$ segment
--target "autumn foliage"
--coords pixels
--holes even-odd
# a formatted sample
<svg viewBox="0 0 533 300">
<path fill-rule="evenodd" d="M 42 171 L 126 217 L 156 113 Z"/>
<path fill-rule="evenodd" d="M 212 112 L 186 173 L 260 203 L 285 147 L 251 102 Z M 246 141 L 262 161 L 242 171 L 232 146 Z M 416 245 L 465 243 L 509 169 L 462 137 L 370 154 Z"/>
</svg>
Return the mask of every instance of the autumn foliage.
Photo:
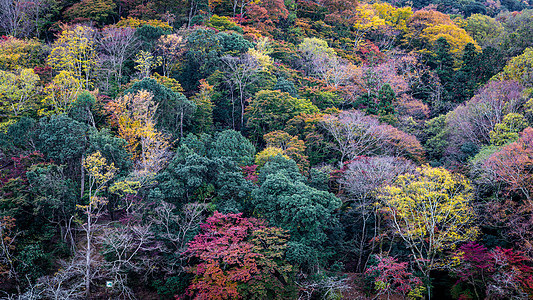
<svg viewBox="0 0 533 300">
<path fill-rule="evenodd" d="M 216 212 L 201 227 L 201 232 L 189 243 L 188 252 L 192 261 L 198 261 L 188 269 L 195 276 L 186 294 L 196 299 L 285 299 L 294 292 L 294 287 L 291 287 L 293 267 L 284 260 L 284 254 L 288 237 L 285 231 L 272 227 L 266 227 L 261 221 L 251 218 L 243 218 L 241 214 L 230 214 L 226 215 Z"/>
</svg>

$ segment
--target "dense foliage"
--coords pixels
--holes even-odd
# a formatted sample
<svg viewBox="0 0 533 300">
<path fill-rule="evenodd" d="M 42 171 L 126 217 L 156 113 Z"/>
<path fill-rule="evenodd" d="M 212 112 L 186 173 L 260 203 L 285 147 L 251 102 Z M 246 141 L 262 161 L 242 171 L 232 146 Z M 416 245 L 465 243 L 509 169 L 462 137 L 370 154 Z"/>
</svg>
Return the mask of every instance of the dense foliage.
<svg viewBox="0 0 533 300">
<path fill-rule="evenodd" d="M 533 0 L 394 0 L 283 0 L 183 0 L 169 1 L 67 0 L 1 0 L 0 5 L 0 285 L 0 299 L 406 299 L 533 299 Z"/>
</svg>

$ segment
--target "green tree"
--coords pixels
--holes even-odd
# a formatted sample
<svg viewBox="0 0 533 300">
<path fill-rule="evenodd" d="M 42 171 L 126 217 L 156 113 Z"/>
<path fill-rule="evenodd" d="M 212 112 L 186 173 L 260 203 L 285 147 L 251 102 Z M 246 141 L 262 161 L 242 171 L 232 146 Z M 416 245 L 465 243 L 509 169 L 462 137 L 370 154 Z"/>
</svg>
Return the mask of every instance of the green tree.
<svg viewBox="0 0 533 300">
<path fill-rule="evenodd" d="M 263 90 L 256 93 L 250 104 L 246 109 L 245 117 L 247 118 L 247 124 L 256 140 L 271 131 L 284 129 L 288 121 L 299 114 L 309 114 L 318 113 L 318 108 L 306 99 L 295 98 L 284 92 L 267 90 Z"/>
<path fill-rule="evenodd" d="M 226 130 L 219 133 L 215 134 L 212 145 L 207 154 L 213 159 L 222 158 L 226 158 L 240 166 L 252 165 L 256 149 L 249 140 L 243 137 L 241 133 L 233 130 Z"/>
<path fill-rule="evenodd" d="M 197 201 L 210 201 L 215 204 L 218 210 L 228 212 L 238 212 L 246 209 L 245 205 L 253 188 L 253 183 L 245 179 L 241 167 L 251 163 L 256 149 L 238 132 L 231 130 L 218 133 L 213 139 L 207 135 L 195 136 L 190 134 L 182 140 L 175 156 L 164 171 L 160 172 L 155 178 L 158 183 L 149 195 L 154 199 L 159 199 L 177 205 Z"/>
<path fill-rule="evenodd" d="M 287 257 L 290 262 L 298 265 L 308 270 L 316 270 L 325 260 L 331 257 L 335 250 L 327 247 L 328 236 L 327 230 L 335 225 L 335 219 L 334 211 L 340 207 L 341 201 L 332 194 L 307 186 L 298 172 L 298 168 L 294 162 L 289 164 L 289 169 L 278 168 L 274 165 L 287 164 L 288 160 L 278 155 L 275 159 L 268 162 L 262 170 L 260 175 L 261 187 L 252 193 L 255 211 L 272 225 L 288 230 L 291 237 Z"/>
<path fill-rule="evenodd" d="M 523 131 L 528 126 L 528 122 L 522 114 L 516 113 L 509 113 L 503 118 L 502 123 L 498 123 L 494 125 L 494 130 L 489 133 L 490 137 L 490 143 L 497 146 L 501 146 L 519 139 L 519 133 Z"/>
<path fill-rule="evenodd" d="M 447 101 L 455 101 L 452 90 L 455 84 L 453 80 L 454 70 L 453 68 L 454 64 L 454 59 L 450 51 L 451 47 L 447 40 L 442 37 L 435 41 L 434 51 L 428 60 L 428 64 L 434 69 L 440 80 L 443 89 L 443 93 L 442 97 Z M 443 104 L 439 103 L 434 103 L 433 106 L 437 105 L 436 109 L 443 109 L 437 106 Z"/>
<path fill-rule="evenodd" d="M 49 159 L 60 164 L 66 164 L 71 168 L 75 168 L 74 166 L 81 164 L 81 159 L 85 151 L 88 141 L 87 137 L 88 131 L 88 127 L 84 124 L 74 120 L 64 115 L 59 115 L 48 118 L 41 118 L 39 122 L 38 128 L 35 133 L 35 147 Z"/>
</svg>

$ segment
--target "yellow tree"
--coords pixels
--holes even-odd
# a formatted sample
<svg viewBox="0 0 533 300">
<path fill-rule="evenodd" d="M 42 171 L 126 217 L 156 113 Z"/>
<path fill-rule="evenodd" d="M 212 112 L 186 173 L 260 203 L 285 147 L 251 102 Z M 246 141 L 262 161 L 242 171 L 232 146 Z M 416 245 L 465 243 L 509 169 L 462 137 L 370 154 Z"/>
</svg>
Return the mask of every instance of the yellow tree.
<svg viewBox="0 0 533 300">
<path fill-rule="evenodd" d="M 151 52 L 142 50 L 136 55 L 135 62 L 135 68 L 139 73 L 140 78 L 142 79 L 150 76 L 153 69 L 159 67 L 162 63 L 161 57 L 154 57 Z"/>
<path fill-rule="evenodd" d="M 283 149 L 276 147 L 269 146 L 260 152 L 256 154 L 254 162 L 258 167 L 262 167 L 272 158 L 278 155 L 280 155 L 286 158 L 286 159 L 290 159 L 288 156 L 283 154 L 284 153 Z"/>
<path fill-rule="evenodd" d="M 89 27 L 77 25 L 77 26 L 64 28 L 58 39 L 53 43 L 51 52 L 47 60 L 48 64 L 52 67 L 54 71 L 68 71 L 72 76 L 78 80 L 82 89 L 90 89 L 91 85 L 91 81 L 94 76 L 97 58 L 95 48 L 96 43 L 95 38 L 95 30 Z"/>
<path fill-rule="evenodd" d="M 364 38 L 366 34 L 370 31 L 379 27 L 385 25 L 385 20 L 380 17 L 378 12 L 369 4 L 359 4 L 356 9 L 356 21 L 353 26 L 355 31 L 354 33 L 355 39 L 354 44 L 354 48 L 357 48 L 359 44 Z"/>
<path fill-rule="evenodd" d="M 439 267 L 440 255 L 444 250 L 453 249 L 459 243 L 471 240 L 477 235 L 478 229 L 473 225 L 475 214 L 471 204 L 473 196 L 471 184 L 461 175 L 451 173 L 443 168 L 434 168 L 427 166 L 417 168 L 416 173 L 400 175 L 394 184 L 383 187 L 378 195 L 384 210 L 390 217 L 391 225 L 396 234 L 403 240 L 412 253 L 415 262 L 420 270 L 429 281 L 430 277 L 430 271 Z M 430 295 L 430 287 L 428 283 L 428 292 Z"/>
<path fill-rule="evenodd" d="M 440 37 L 445 38 L 451 47 L 450 52 L 459 57 L 465 46 L 469 43 L 475 44 L 476 49 L 480 50 L 480 48 L 474 39 L 462 28 L 458 26 L 448 15 L 432 10 L 419 10 L 413 14 L 407 23 L 407 28 L 405 36 L 405 43 L 409 46 L 426 53 L 430 51 Z"/>
<path fill-rule="evenodd" d="M 59 72 L 53 79 L 44 89 L 45 98 L 41 101 L 45 107 L 39 110 L 39 115 L 59 114 L 67 111 L 77 98 L 79 94 L 82 90 L 82 86 L 79 79 L 74 76 L 68 71 L 64 70 Z"/>
<path fill-rule="evenodd" d="M 21 69 L 14 73 L 8 72 L 0 70 L 0 88 L 1 106 L 3 110 L 10 111 L 16 116 L 17 116 L 29 106 L 29 101 L 38 88 L 39 76 L 35 74 L 32 69 Z"/>
<path fill-rule="evenodd" d="M 383 3 L 376 3 L 372 4 L 372 6 L 379 18 L 383 19 L 386 25 L 388 25 L 400 30 L 405 31 L 407 28 L 407 22 L 413 13 L 411 7 L 405 7 L 397 8 L 385 2 Z"/>
<path fill-rule="evenodd" d="M 86 218 L 85 222 L 80 225 L 85 234 L 86 242 L 85 249 L 83 249 L 84 259 L 83 267 L 84 273 L 84 283 L 86 296 L 89 297 L 91 284 L 95 275 L 94 269 L 93 254 L 94 250 L 93 243 L 93 237 L 96 231 L 99 229 L 97 225 L 98 219 L 102 216 L 104 207 L 107 203 L 106 198 L 100 195 L 105 188 L 108 182 L 114 178 L 117 172 L 117 169 L 112 162 L 109 166 L 106 160 L 98 150 L 83 160 L 83 167 L 88 176 L 88 205 L 76 205 L 84 214 Z"/>
<path fill-rule="evenodd" d="M 119 136 L 127 141 L 127 148 L 137 162 L 137 175 L 145 177 L 155 173 L 163 167 L 168 155 L 169 142 L 167 137 L 156 129 L 155 115 L 157 110 L 157 105 L 153 100 L 153 95 L 145 90 L 141 90 L 134 93 L 130 93 L 118 98 L 114 101 L 109 103 L 107 108 L 111 112 L 113 121 L 118 128 Z"/>
<path fill-rule="evenodd" d="M 494 77 L 501 80 L 512 80 L 517 81 L 529 88 L 533 87 L 533 48 L 526 48 L 522 54 L 510 60 L 504 68 L 504 70 L 499 74 Z"/>
</svg>

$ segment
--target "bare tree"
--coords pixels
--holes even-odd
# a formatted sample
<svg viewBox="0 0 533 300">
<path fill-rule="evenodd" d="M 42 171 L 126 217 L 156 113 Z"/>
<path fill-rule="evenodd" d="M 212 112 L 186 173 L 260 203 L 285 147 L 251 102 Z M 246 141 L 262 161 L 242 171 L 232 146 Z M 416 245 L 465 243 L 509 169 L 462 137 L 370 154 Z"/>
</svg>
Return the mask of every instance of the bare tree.
<svg viewBox="0 0 533 300">
<path fill-rule="evenodd" d="M 227 80 L 232 82 L 239 90 L 239 97 L 241 108 L 241 121 L 240 128 L 244 128 L 244 119 L 245 105 L 246 91 L 247 87 L 257 79 L 256 75 L 262 68 L 256 58 L 249 54 L 245 54 L 239 57 L 225 56 L 222 59 L 226 66 L 226 72 Z"/>
<path fill-rule="evenodd" d="M 0 218 L 0 276 L 5 275 L 9 278 L 13 278 L 17 284 L 17 289 L 20 294 L 20 289 L 18 283 L 18 275 L 15 269 L 15 258 L 14 254 L 16 239 L 19 233 L 14 231 L 15 225 L 15 221 L 13 218 L 5 216 L 5 217 Z"/>
<path fill-rule="evenodd" d="M 335 57 L 326 61 L 325 68 L 321 73 L 322 78 L 327 82 L 325 83 L 332 84 L 336 88 L 347 83 L 354 76 L 355 72 L 355 66 L 348 61 L 337 57 Z"/>
<path fill-rule="evenodd" d="M 306 278 L 302 280 L 297 281 L 297 285 L 299 286 L 300 290 L 299 300 L 308 300 L 313 299 L 318 295 L 322 296 L 319 298 L 328 300 L 331 299 L 337 299 L 340 293 L 349 290 L 351 288 L 347 281 L 347 278 L 341 278 L 326 276 L 324 278 L 317 280 L 310 280 Z M 304 277 L 301 273 L 299 277 Z"/>
<path fill-rule="evenodd" d="M 137 39 L 135 36 L 135 30 L 129 27 L 125 28 L 107 27 L 101 31 L 99 38 L 97 41 L 100 52 L 99 60 L 102 68 L 107 73 L 106 80 L 106 87 L 109 88 L 109 81 L 112 76 L 114 76 L 120 88 L 121 85 L 122 73 L 124 62 L 133 55 L 139 44 Z"/>
<path fill-rule="evenodd" d="M 353 209 L 357 211 L 361 217 L 362 231 L 359 241 L 358 261 L 357 268 L 362 270 L 362 259 L 364 254 L 367 237 L 366 235 L 368 223 L 371 217 L 376 215 L 374 204 L 376 200 L 375 196 L 378 189 L 386 185 L 392 184 L 398 175 L 415 171 L 415 165 L 406 159 L 391 157 L 359 157 L 348 164 L 346 169 L 339 181 L 348 193 L 348 199 L 353 201 Z M 377 218 L 374 218 L 374 238 L 378 235 L 378 229 Z M 370 252 L 373 252 L 375 243 L 373 238 L 372 240 Z"/>
<path fill-rule="evenodd" d="M 17 37 L 29 37 L 32 33 L 37 33 L 41 15 L 44 13 L 48 6 L 44 0 L 31 1 L 15 0 L 0 0 L 0 28 L 5 31 L 6 34 Z"/>
<path fill-rule="evenodd" d="M 84 288 L 84 281 L 79 279 L 84 276 L 83 264 L 84 266 L 84 260 L 81 255 L 77 255 L 70 262 L 62 261 L 59 262 L 61 267 L 54 275 L 46 276 L 39 278 L 38 283 L 38 287 L 42 292 L 43 295 L 48 299 L 58 300 L 65 299 L 83 299 L 85 295 Z"/>
<path fill-rule="evenodd" d="M 124 298 L 135 299 L 132 289 L 128 286 L 128 274 L 135 273 L 146 276 L 153 270 L 154 261 L 154 252 L 160 250 L 153 238 L 154 236 L 151 230 L 151 224 L 142 225 L 135 222 L 122 226 L 109 226 L 104 229 L 104 234 L 100 236 L 101 242 L 104 246 L 103 255 L 112 258 L 103 263 L 105 270 L 105 277 L 111 279 L 113 283 L 112 289 L 117 293 L 119 298 L 124 299 Z"/>
<path fill-rule="evenodd" d="M 378 146 L 386 138 L 386 134 L 380 127 L 380 122 L 376 119 L 370 116 L 366 116 L 363 112 L 357 111 L 343 111 L 336 116 L 330 115 L 325 117 L 321 124 L 326 129 L 336 142 L 336 150 L 341 151 L 341 164 L 345 158 L 352 159 L 363 154 L 367 155 L 379 152 Z"/>
<path fill-rule="evenodd" d="M 207 209 L 207 205 L 203 203 L 190 203 L 184 206 L 181 212 L 177 214 L 175 205 L 162 201 L 154 210 L 150 220 L 159 233 L 160 237 L 165 241 L 167 246 L 160 251 L 166 252 L 171 257 L 176 257 L 172 261 L 168 261 L 163 267 L 168 273 L 183 272 L 182 267 L 182 263 L 188 258 L 182 255 L 186 249 L 189 235 L 198 229 L 204 218 L 204 214 Z"/>
</svg>

